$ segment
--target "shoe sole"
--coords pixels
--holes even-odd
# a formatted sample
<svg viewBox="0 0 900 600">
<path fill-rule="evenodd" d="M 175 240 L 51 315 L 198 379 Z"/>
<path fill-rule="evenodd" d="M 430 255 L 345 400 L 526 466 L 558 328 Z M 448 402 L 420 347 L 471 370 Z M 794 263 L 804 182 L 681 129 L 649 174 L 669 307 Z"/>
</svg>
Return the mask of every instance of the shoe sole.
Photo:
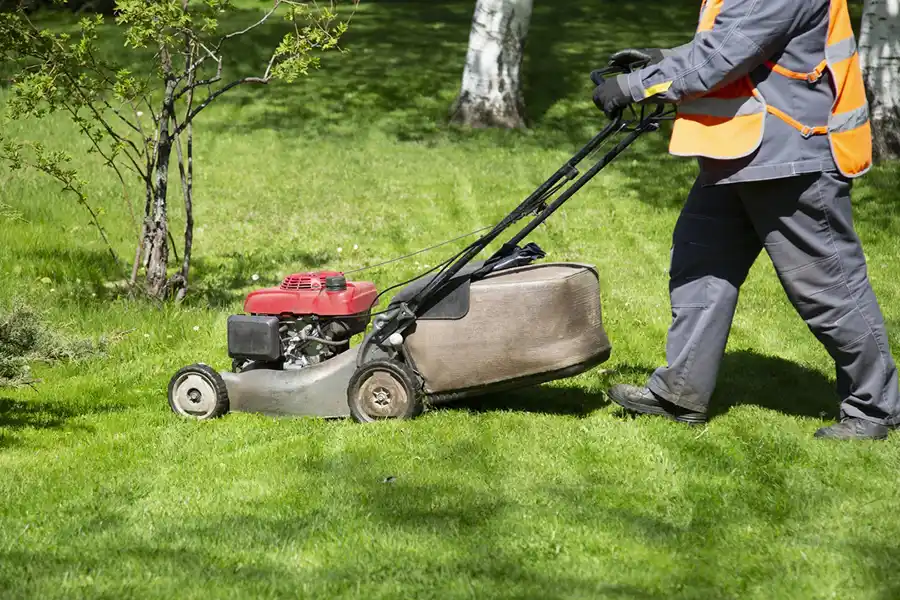
<svg viewBox="0 0 900 600">
<path fill-rule="evenodd" d="M 694 425 L 702 425 L 707 423 L 707 418 L 699 416 L 676 416 L 660 408 L 654 408 L 641 404 L 634 403 L 625 398 L 619 397 L 613 393 L 608 393 L 609 397 L 617 404 L 628 411 L 642 415 L 661 416 L 673 421 Z"/>
</svg>

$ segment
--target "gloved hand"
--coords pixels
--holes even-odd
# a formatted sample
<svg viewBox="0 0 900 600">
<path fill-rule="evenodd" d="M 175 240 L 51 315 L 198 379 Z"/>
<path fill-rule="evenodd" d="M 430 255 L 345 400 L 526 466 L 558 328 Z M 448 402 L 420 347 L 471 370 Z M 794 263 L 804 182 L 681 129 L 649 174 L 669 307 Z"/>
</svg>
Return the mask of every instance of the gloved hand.
<svg viewBox="0 0 900 600">
<path fill-rule="evenodd" d="M 624 68 L 639 62 L 641 67 L 659 63 L 665 56 L 664 50 L 659 48 L 643 48 L 641 49 L 625 49 L 617 52 L 610 56 L 608 65 Z"/>
<path fill-rule="evenodd" d="M 614 113 L 626 107 L 633 102 L 633 100 L 627 88 L 624 75 L 620 75 L 613 78 L 607 79 L 600 82 L 595 89 L 593 95 L 593 100 L 596 106 L 605 113 L 608 117 L 612 117 Z"/>
</svg>

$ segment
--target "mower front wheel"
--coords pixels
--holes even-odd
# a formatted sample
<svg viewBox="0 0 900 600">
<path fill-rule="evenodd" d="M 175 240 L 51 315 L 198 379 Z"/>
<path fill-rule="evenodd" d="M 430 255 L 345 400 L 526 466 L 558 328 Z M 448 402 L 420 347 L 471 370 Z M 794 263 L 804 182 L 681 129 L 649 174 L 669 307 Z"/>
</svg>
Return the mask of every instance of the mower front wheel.
<svg viewBox="0 0 900 600">
<path fill-rule="evenodd" d="M 221 416 L 229 411 L 229 402 L 226 385 L 220 374 L 206 364 L 195 364 L 180 369 L 171 379 L 168 388 L 168 400 L 171 410 L 180 416 L 201 420 L 213 419 Z"/>
<path fill-rule="evenodd" d="M 348 403 L 351 415 L 357 422 L 368 423 L 386 419 L 411 419 L 421 414 L 424 407 L 422 398 L 418 392 L 417 378 L 410 368 L 404 364 L 394 360 L 380 360 L 364 364 L 352 375 L 348 388 Z"/>
</svg>

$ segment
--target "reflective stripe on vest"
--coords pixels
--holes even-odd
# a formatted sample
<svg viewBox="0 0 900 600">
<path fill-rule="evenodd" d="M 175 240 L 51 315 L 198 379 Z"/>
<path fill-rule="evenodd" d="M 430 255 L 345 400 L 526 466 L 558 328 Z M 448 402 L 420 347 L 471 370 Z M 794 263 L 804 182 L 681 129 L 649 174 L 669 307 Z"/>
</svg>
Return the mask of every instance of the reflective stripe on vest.
<svg viewBox="0 0 900 600">
<path fill-rule="evenodd" d="M 866 173 L 872 162 L 872 143 L 868 107 L 858 53 L 845 0 L 831 0 L 827 41 L 824 60 L 808 73 L 797 73 L 770 62 L 765 64 L 774 72 L 791 79 L 804 81 L 804 85 L 815 85 L 827 69 L 836 95 L 826 126 L 811 127 L 776 107 L 768 106 L 749 76 L 679 106 L 670 144 L 670 153 L 681 156 L 699 156 L 726 160 L 744 157 L 755 151 L 762 141 L 766 112 L 793 126 L 802 136 L 827 135 L 836 164 L 843 175 L 853 177 Z M 704 0 L 698 31 L 710 30 L 721 8 L 722 0 Z"/>
<path fill-rule="evenodd" d="M 836 97 L 828 120 L 829 138 L 833 156 L 841 172 L 847 177 L 858 176 L 867 171 L 872 163 L 872 134 L 864 83 L 858 54 L 846 0 L 831 0 L 829 28 L 825 57 L 832 76 Z"/>
<path fill-rule="evenodd" d="M 722 159 L 738 158 L 749 155 L 760 145 L 764 129 L 766 106 L 761 96 L 755 93 L 751 82 L 748 78 L 736 81 L 730 85 L 696 100 L 682 104 L 679 108 L 670 143 L 670 153 L 685 156 L 703 155 L 709 158 Z M 702 154 L 698 151 L 702 145 Z"/>
</svg>

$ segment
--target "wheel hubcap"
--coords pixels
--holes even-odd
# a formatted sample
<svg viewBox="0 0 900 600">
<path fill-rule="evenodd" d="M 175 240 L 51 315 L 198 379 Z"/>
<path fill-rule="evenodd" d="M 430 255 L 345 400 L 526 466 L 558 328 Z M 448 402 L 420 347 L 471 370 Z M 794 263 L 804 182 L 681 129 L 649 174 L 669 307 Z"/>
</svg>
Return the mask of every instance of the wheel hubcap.
<svg viewBox="0 0 900 600">
<path fill-rule="evenodd" d="M 403 414 L 409 404 L 409 397 L 402 383 L 389 373 L 383 372 L 374 372 L 362 385 L 359 392 L 361 407 L 366 414 L 373 418 L 388 418 L 397 417 Z"/>
<path fill-rule="evenodd" d="M 216 401 L 216 392 L 212 383 L 205 377 L 196 373 L 186 373 L 176 383 L 174 387 L 173 402 L 175 410 L 184 415 L 194 417 L 203 417 L 211 414 L 215 407 Z"/>
</svg>

